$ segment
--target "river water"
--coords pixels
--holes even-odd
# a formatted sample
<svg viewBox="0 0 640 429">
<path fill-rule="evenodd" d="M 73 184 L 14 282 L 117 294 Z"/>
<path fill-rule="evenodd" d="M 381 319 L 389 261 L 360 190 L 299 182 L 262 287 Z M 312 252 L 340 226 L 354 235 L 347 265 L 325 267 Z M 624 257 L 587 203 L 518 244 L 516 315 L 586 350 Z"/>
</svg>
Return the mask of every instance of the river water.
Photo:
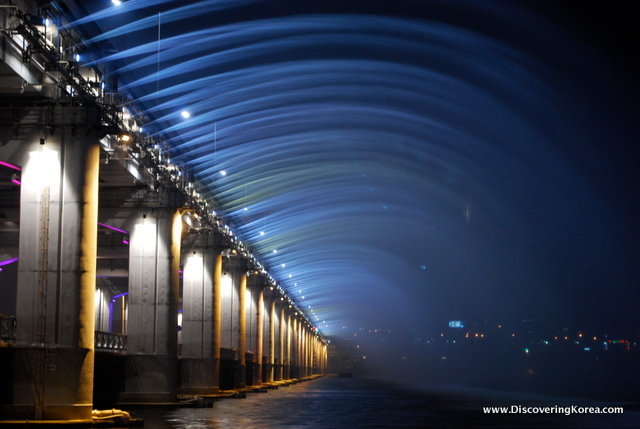
<svg viewBox="0 0 640 429">
<path fill-rule="evenodd" d="M 216 400 L 212 408 L 170 408 L 150 407 L 130 410 L 136 418 L 144 418 L 145 428 L 164 429 L 201 429 L 252 428 L 258 429 L 289 428 L 440 428 L 445 427 L 490 428 L 540 428 L 544 427 L 569 428 L 640 428 L 640 411 L 632 404 L 617 404 L 523 393 L 507 393 L 477 389 L 443 388 L 424 390 L 407 389 L 397 385 L 371 379 L 327 377 L 296 384 L 263 393 L 249 393 L 245 399 L 228 399 Z M 510 409 L 514 406 L 568 407 L 605 406 L 624 406 L 624 414 L 494 414 L 483 413 L 483 407 L 504 405 Z"/>
</svg>

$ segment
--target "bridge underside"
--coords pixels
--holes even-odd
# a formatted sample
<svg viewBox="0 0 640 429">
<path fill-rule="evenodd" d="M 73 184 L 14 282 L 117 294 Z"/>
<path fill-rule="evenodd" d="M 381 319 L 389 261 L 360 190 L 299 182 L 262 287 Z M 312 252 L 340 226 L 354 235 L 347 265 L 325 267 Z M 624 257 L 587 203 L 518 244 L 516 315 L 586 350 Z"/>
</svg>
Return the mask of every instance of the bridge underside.
<svg viewBox="0 0 640 429">
<path fill-rule="evenodd" d="M 0 366 L 0 403 L 3 418 L 38 420 L 92 420 L 94 408 L 108 408 L 129 403 L 177 403 L 182 397 L 216 395 L 316 376 L 326 369 L 327 344 L 269 275 L 224 223 L 211 212 L 178 167 L 166 163 L 160 142 L 141 134 L 122 104 L 122 95 L 100 85 L 101 71 L 87 69 L 69 60 L 64 47 L 77 44 L 74 34 L 61 34 L 36 23 L 41 21 L 15 7 L 0 8 L 3 23 L 0 68 L 0 283 Z"/>
</svg>

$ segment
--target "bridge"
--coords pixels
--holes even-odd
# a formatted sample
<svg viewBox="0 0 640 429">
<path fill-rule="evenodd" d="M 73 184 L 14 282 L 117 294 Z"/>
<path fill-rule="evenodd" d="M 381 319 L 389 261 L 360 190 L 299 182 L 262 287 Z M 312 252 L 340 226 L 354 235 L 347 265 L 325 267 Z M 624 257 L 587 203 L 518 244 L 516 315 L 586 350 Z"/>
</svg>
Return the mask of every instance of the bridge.
<svg viewBox="0 0 640 429">
<path fill-rule="evenodd" d="M 134 404 L 173 403 L 196 397 L 214 397 L 316 377 L 326 371 L 328 342 L 269 271 L 251 252 L 250 244 L 240 241 L 227 221 L 214 211 L 215 196 L 207 199 L 189 171 L 171 163 L 165 153 L 166 145 L 159 136 L 146 136 L 117 81 L 103 82 L 104 71 L 82 65 L 68 48 L 81 43 L 81 36 L 63 26 L 65 17 L 54 8 L 38 8 L 34 1 L 0 6 L 2 29 L 0 72 L 0 255 L 2 307 L 0 345 L 0 401 L 3 420 L 58 420 L 91 421 L 94 409 Z"/>
</svg>

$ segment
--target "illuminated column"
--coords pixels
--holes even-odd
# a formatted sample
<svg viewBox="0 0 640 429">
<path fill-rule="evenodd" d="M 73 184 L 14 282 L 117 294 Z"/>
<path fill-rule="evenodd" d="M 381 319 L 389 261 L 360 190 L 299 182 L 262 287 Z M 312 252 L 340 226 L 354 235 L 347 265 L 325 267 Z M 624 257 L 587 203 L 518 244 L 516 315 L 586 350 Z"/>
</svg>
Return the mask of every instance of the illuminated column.
<svg viewBox="0 0 640 429">
<path fill-rule="evenodd" d="M 0 158 L 22 167 L 21 178 L 19 257 L 17 284 L 16 316 L 18 321 L 14 368 L 4 368 L 14 376 L 13 405 L 31 419 L 90 419 L 93 406 L 94 334 L 94 297 L 95 291 L 99 153 L 98 138 L 99 122 L 89 123 L 99 118 L 98 112 L 90 106 L 53 105 L 31 110 L 26 109 L 14 117 L 15 129 L 0 129 L 3 135 L 13 137 L 0 147 Z M 31 125 L 21 128 L 20 118 L 42 118 L 46 115 L 48 128 Z"/>
<path fill-rule="evenodd" d="M 298 347 L 299 343 L 298 338 L 298 317 L 294 317 L 292 321 L 292 352 L 290 366 L 290 377 L 295 379 L 299 378 L 298 366 L 298 362 L 299 354 Z"/>
<path fill-rule="evenodd" d="M 322 343 L 319 337 L 316 336 L 315 341 L 315 370 L 316 374 L 323 374 L 322 365 L 323 367 L 322 360 L 323 360 L 322 355 Z"/>
<path fill-rule="evenodd" d="M 308 376 L 308 333 L 307 328 L 305 323 L 303 322 L 302 326 L 301 335 L 301 346 L 302 352 L 301 350 L 302 357 L 301 361 L 302 365 L 302 377 L 305 378 Z"/>
<path fill-rule="evenodd" d="M 319 364 L 320 363 L 319 356 L 319 342 L 317 336 L 316 337 L 314 333 L 313 340 L 313 374 L 319 374 Z"/>
<path fill-rule="evenodd" d="M 268 349 L 266 382 L 271 383 L 275 382 L 274 364 L 275 366 L 275 298 L 272 292 L 270 294 L 266 307 L 268 311 Z"/>
<path fill-rule="evenodd" d="M 259 292 L 257 308 L 257 348 L 255 356 L 256 356 L 256 374 L 257 379 L 254 385 L 260 385 L 264 382 L 263 375 L 263 370 L 262 368 L 263 364 L 264 342 L 264 290 L 261 284 Z"/>
<path fill-rule="evenodd" d="M 292 330 L 291 331 L 291 357 L 290 374 L 291 378 L 300 378 L 300 374 L 298 370 L 298 367 L 300 360 L 299 346 L 300 342 L 298 339 L 298 331 L 299 327 L 298 322 L 298 313 L 296 310 L 295 315 L 292 321 L 291 326 Z"/>
<path fill-rule="evenodd" d="M 246 269 L 244 261 L 228 249 L 223 252 L 227 255 L 223 261 L 223 275 L 221 281 L 221 293 L 222 297 L 221 308 L 221 344 L 220 389 L 227 390 L 244 387 L 246 375 L 245 357 L 246 327 L 245 311 Z"/>
<path fill-rule="evenodd" d="M 284 356 L 284 305 L 281 300 L 278 304 L 276 311 L 276 319 L 278 322 L 278 331 L 276 334 L 276 355 L 278 358 L 278 364 L 276 367 L 276 380 L 281 381 L 283 378 Z"/>
<path fill-rule="evenodd" d="M 314 337 L 310 329 L 309 329 L 307 334 L 307 338 L 308 344 L 307 342 L 308 358 L 308 366 L 307 375 L 309 376 L 313 375 L 314 371 L 314 366 L 313 362 L 314 354 Z"/>
<path fill-rule="evenodd" d="M 286 311 L 284 325 L 285 323 L 284 348 L 284 358 L 283 379 L 287 380 L 291 379 L 290 371 L 291 367 L 291 322 L 292 318 L 291 314 L 292 310 L 290 308 Z"/>
<path fill-rule="evenodd" d="M 134 217 L 134 223 L 130 237 L 129 278 L 129 300 L 127 334 L 127 361 L 125 391 L 122 397 L 125 402 L 162 402 L 175 401 L 177 396 L 178 373 L 177 346 L 177 326 L 179 294 L 179 273 L 182 221 L 180 212 L 171 213 L 165 209 L 148 210 L 137 213 Z"/>
<path fill-rule="evenodd" d="M 323 368 L 323 374 L 325 374 L 327 370 L 328 366 L 328 346 L 329 345 L 325 344 L 323 346 L 323 365 L 322 370 Z"/>
<path fill-rule="evenodd" d="M 301 319 L 298 320 L 297 345 L 297 378 L 304 378 L 304 370 L 303 335 L 304 334 L 303 323 Z"/>
<path fill-rule="evenodd" d="M 214 288 L 213 293 L 214 298 L 213 303 L 213 338 L 212 343 L 213 353 L 213 369 L 217 382 L 216 386 L 220 387 L 221 350 L 221 345 L 222 341 L 221 337 L 222 321 L 222 290 L 221 292 L 223 257 L 219 252 L 215 257 L 213 285 Z"/>
<path fill-rule="evenodd" d="M 309 339 L 310 335 L 308 325 L 305 324 L 304 329 L 304 361 L 305 365 L 304 373 L 305 377 L 309 377 L 310 363 L 309 365 L 310 359 L 310 354 Z"/>
<path fill-rule="evenodd" d="M 247 327 L 246 360 L 246 384 L 252 386 L 260 386 L 262 383 L 261 362 L 262 354 L 262 340 L 263 336 L 262 321 L 263 316 L 262 312 L 263 302 L 262 278 L 258 276 L 258 272 L 250 272 L 247 282 L 246 303 L 246 323 Z"/>
<path fill-rule="evenodd" d="M 183 281 L 181 345 L 181 385 L 180 392 L 186 394 L 213 394 L 219 392 L 219 359 L 216 367 L 215 352 L 217 348 L 219 357 L 219 342 L 215 342 L 216 334 L 215 316 L 216 312 L 215 279 L 220 277 L 219 272 L 221 268 L 217 263 L 221 258 L 222 249 L 214 245 L 215 236 L 210 233 L 198 233 L 190 233 L 189 245 L 185 245 L 182 252 L 183 270 Z"/>
<path fill-rule="evenodd" d="M 318 337 L 314 334 L 313 338 L 314 350 L 314 374 L 318 374 L 321 372 L 319 371 L 320 365 L 320 342 Z"/>
<path fill-rule="evenodd" d="M 273 369 L 274 377 L 274 381 L 282 381 L 280 370 L 281 362 L 280 333 L 280 326 L 281 322 L 280 315 L 280 297 L 275 297 L 272 315 L 273 321 L 273 340 L 274 358 Z"/>
<path fill-rule="evenodd" d="M 310 328 L 308 326 L 307 331 L 307 336 L 306 334 L 307 342 L 307 376 L 311 376 L 313 373 L 313 335 Z"/>
<path fill-rule="evenodd" d="M 247 278 L 246 272 L 242 272 L 240 276 L 239 291 L 239 299 L 240 297 L 238 312 L 238 317 L 239 321 L 238 326 L 238 336 L 239 340 L 238 345 L 238 357 L 239 361 L 237 379 L 235 388 L 242 388 L 246 387 L 246 347 L 247 333 L 246 324 Z"/>
</svg>

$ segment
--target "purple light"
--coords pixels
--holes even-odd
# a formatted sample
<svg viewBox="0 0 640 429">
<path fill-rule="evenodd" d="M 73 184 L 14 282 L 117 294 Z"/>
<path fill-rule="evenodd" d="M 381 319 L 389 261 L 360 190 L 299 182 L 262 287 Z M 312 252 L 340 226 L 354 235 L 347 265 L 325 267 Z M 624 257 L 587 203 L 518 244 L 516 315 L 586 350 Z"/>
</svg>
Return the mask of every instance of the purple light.
<svg viewBox="0 0 640 429">
<path fill-rule="evenodd" d="M 2 266 L 10 264 L 14 262 L 18 261 L 18 257 L 10 259 L 4 261 L 0 261 L 0 266 Z"/>
<path fill-rule="evenodd" d="M 98 225 L 124 234 L 128 234 L 130 233 L 121 229 L 119 229 L 115 227 L 110 226 L 106 224 L 98 222 Z"/>
<path fill-rule="evenodd" d="M 19 185 L 21 185 L 21 182 L 16 179 L 12 179 L 12 181 L 11 179 L 12 183 Z"/>
<path fill-rule="evenodd" d="M 123 239 L 122 242 L 124 244 L 129 244 L 129 241 L 125 239 Z"/>
<path fill-rule="evenodd" d="M 21 168 L 12 164 L 2 161 L 0 161 L 0 165 L 20 171 L 21 171 Z"/>
<path fill-rule="evenodd" d="M 117 294 L 119 295 L 112 296 L 112 300 L 116 299 L 120 297 L 128 295 L 128 292 L 124 292 L 126 293 Z"/>
</svg>

